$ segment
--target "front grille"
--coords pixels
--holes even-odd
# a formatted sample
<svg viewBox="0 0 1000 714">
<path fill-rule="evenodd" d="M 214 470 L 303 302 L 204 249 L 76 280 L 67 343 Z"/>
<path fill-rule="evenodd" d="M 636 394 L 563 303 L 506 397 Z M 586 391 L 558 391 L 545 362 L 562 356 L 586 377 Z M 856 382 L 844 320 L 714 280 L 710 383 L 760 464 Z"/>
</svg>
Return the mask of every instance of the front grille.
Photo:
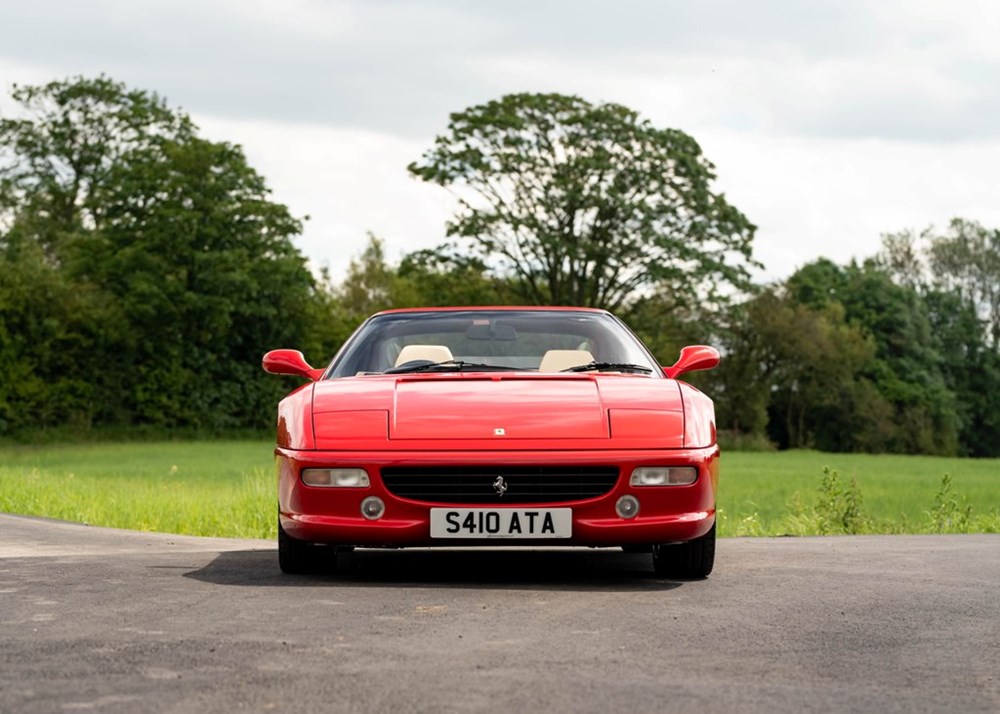
<svg viewBox="0 0 1000 714">
<path fill-rule="evenodd" d="M 619 468 L 611 466 L 481 466 L 433 467 L 389 467 L 381 469 L 382 480 L 388 491 L 399 497 L 426 502 L 455 504 L 476 503 L 544 503 L 583 500 L 598 497 L 610 492 L 618 480 Z M 506 489 L 501 497 L 494 484 L 500 476 Z"/>
</svg>

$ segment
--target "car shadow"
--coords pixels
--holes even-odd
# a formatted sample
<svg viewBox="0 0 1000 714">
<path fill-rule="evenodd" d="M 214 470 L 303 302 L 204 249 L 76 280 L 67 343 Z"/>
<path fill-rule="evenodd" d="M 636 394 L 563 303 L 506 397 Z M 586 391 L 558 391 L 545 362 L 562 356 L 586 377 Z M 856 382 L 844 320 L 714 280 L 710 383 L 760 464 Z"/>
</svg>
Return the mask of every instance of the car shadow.
<svg viewBox="0 0 1000 714">
<path fill-rule="evenodd" d="M 221 553 L 205 567 L 185 573 L 185 577 L 219 585 L 264 587 L 268 586 L 297 587 L 309 586 L 348 587 L 466 588 L 506 590 L 596 591 L 625 592 L 670 590 L 681 586 L 684 581 L 661 578 L 653 572 L 650 554 L 628 554 L 617 549 L 557 550 L 440 550 L 436 549 L 388 550 L 361 549 L 353 552 L 339 554 L 336 571 L 307 575 L 286 575 L 279 571 L 276 551 L 237 551 Z"/>
</svg>

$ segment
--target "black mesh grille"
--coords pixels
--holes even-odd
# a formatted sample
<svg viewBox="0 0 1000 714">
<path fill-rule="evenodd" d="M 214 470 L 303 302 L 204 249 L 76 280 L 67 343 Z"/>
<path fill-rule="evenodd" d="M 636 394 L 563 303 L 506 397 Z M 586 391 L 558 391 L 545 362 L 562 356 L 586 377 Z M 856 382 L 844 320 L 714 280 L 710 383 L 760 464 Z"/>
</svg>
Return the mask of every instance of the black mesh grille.
<svg viewBox="0 0 1000 714">
<path fill-rule="evenodd" d="M 620 472 L 616 466 L 465 466 L 461 467 L 384 467 L 381 472 L 383 482 L 389 492 L 404 498 L 435 503 L 545 503 L 591 499 L 608 493 L 616 484 Z M 502 477 L 506 489 L 501 497 L 494 485 L 498 477 Z"/>
</svg>

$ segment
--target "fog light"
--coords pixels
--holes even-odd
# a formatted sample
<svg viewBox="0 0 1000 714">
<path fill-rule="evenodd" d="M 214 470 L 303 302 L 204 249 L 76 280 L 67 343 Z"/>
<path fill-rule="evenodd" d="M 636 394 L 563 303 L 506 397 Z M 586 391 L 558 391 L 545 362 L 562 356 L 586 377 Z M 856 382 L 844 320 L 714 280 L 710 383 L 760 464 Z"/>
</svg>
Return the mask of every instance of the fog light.
<svg viewBox="0 0 1000 714">
<path fill-rule="evenodd" d="M 638 514 L 640 505 L 638 499 L 631 495 L 624 495 L 616 502 L 616 513 L 622 518 L 629 519 L 633 518 Z"/>
<path fill-rule="evenodd" d="M 668 486 L 693 484 L 697 479 L 697 468 L 688 466 L 679 467 L 675 466 L 657 466 L 653 467 L 639 467 L 633 470 L 630 479 L 630 486 Z"/>
<path fill-rule="evenodd" d="M 384 502 L 379 498 L 375 496 L 371 496 L 364 499 L 361 504 L 361 512 L 364 517 L 370 520 L 377 520 L 384 514 L 385 506 Z"/>
<path fill-rule="evenodd" d="M 363 469 L 352 468 L 336 468 L 332 469 L 303 469 L 301 476 L 302 480 L 306 485 L 318 487 L 364 488 L 371 486 L 367 472 Z"/>
</svg>

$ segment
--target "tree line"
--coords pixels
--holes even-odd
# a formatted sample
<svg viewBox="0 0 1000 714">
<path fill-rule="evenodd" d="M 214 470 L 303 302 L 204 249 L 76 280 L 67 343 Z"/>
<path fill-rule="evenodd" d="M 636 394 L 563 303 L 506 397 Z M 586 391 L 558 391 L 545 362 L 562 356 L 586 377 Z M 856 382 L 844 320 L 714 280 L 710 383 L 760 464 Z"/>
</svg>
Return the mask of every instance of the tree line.
<svg viewBox="0 0 1000 714">
<path fill-rule="evenodd" d="M 873 256 L 843 266 L 819 258 L 777 284 L 755 283 L 754 225 L 714 187 L 714 167 L 691 136 L 676 129 L 659 129 L 626 107 L 555 94 L 513 94 L 456 113 L 425 154 L 407 168 L 414 178 L 448 187 L 459 201 L 440 246 L 389 260 L 374 235 L 340 282 L 311 272 L 294 242 L 303 222 L 277 201 L 237 145 L 203 139 L 191 119 L 160 97 L 101 76 L 13 87 L 14 114 L 0 120 L 0 435 L 13 436 L 50 429 L 88 433 L 117 427 L 224 433 L 271 426 L 275 401 L 292 386 L 260 372 L 260 354 L 278 346 L 300 347 L 314 363 L 323 364 L 364 318 L 380 309 L 412 305 L 567 304 L 612 308 L 648 343 L 662 363 L 671 363 L 683 343 L 714 343 L 725 355 L 720 369 L 692 377 L 716 400 L 720 428 L 732 444 L 988 456 L 1000 453 L 1000 232 L 960 219 L 945 230 L 889 234 Z"/>
</svg>

